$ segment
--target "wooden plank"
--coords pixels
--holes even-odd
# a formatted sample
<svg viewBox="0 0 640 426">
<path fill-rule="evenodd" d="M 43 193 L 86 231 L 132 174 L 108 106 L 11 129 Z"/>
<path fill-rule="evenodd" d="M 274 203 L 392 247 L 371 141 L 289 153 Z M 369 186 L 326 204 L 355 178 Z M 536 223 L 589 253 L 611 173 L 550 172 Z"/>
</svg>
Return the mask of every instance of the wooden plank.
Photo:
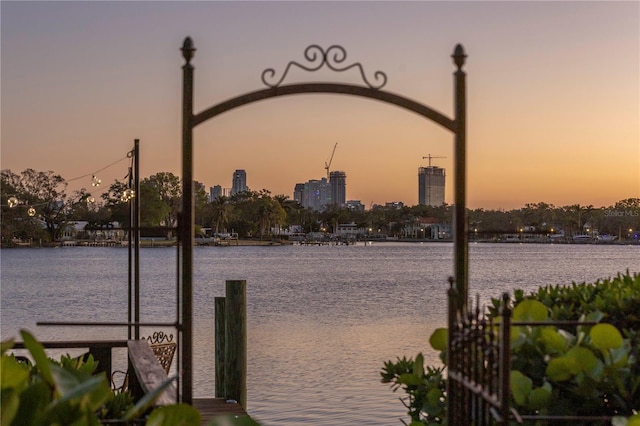
<svg viewBox="0 0 640 426">
<path fill-rule="evenodd" d="M 127 340 L 89 340 L 87 341 L 46 341 L 40 342 L 46 349 L 55 349 L 62 348 L 60 349 L 75 348 L 93 348 L 91 347 L 100 348 L 127 347 Z M 14 342 L 13 349 L 25 349 L 24 342 Z"/>
<path fill-rule="evenodd" d="M 192 402 L 193 407 L 199 411 L 201 415 L 201 424 L 204 426 L 214 417 L 227 416 L 229 415 L 234 416 L 248 416 L 245 410 L 237 402 L 229 403 L 228 404 L 225 398 L 194 398 Z"/>
<path fill-rule="evenodd" d="M 135 377 L 139 386 L 144 394 L 152 392 L 163 384 L 168 378 L 168 377 L 146 340 L 132 340 L 128 341 L 129 361 L 135 373 Z M 166 405 L 175 404 L 177 400 L 177 394 L 175 386 L 173 385 L 166 389 L 156 402 L 155 405 Z"/>
</svg>

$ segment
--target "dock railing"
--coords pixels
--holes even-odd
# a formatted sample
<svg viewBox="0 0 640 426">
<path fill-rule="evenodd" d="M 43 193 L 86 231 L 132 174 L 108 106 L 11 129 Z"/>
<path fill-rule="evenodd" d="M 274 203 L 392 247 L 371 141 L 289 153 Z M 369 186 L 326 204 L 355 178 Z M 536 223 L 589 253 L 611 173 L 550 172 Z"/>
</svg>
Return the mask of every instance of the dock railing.
<svg viewBox="0 0 640 426">
<path fill-rule="evenodd" d="M 127 340 L 88 340 L 86 341 L 47 341 L 39 342 L 47 349 L 87 349 L 89 354 L 93 356 L 94 360 L 98 361 L 97 373 L 105 372 L 107 378 L 111 378 L 113 368 L 112 363 L 113 358 L 112 353 L 113 348 L 127 348 Z M 24 342 L 15 342 L 12 349 L 26 349 Z"/>
</svg>

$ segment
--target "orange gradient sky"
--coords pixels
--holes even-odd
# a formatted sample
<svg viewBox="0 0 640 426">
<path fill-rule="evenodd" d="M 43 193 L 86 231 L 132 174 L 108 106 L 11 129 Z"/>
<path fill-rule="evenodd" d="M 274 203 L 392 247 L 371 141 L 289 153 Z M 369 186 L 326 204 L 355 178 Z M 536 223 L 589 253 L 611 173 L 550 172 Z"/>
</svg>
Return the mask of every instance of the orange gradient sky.
<svg viewBox="0 0 640 426">
<path fill-rule="evenodd" d="M 456 43 L 463 43 L 467 54 L 468 92 L 468 205 L 473 208 L 518 208 L 528 202 L 544 201 L 560 206 L 574 204 L 608 206 L 622 199 L 640 196 L 640 2 L 633 2 L 58 2 L 1 2 L 1 167 L 18 173 L 25 169 L 52 170 L 68 179 L 90 175 L 72 182 L 70 188 L 91 187 L 90 174 L 125 156 L 137 137 L 141 142 L 141 177 L 163 170 L 181 174 L 181 43 L 189 35 L 195 42 L 195 112 L 241 94 L 264 88 L 260 78 L 264 69 L 273 67 L 280 76 L 289 61 L 304 62 L 304 49 L 314 43 L 326 48 L 337 43 L 347 50 L 347 63 L 361 62 L 368 77 L 381 70 L 389 78 L 384 90 L 411 98 L 452 117 L 454 68 L 450 56 Z M 246 169 L 249 188 L 292 196 L 294 184 L 322 177 L 334 144 L 338 143 L 331 169 L 347 172 L 347 199 L 359 199 L 366 205 L 400 200 L 409 205 L 418 204 L 417 168 L 428 164 L 423 155 L 443 156 L 432 163 L 447 169 L 446 202 L 453 203 L 453 137 L 449 132 L 415 114 L 382 103 L 349 96 L 316 94 L 271 99 L 233 110 L 195 128 L 195 178 L 209 187 L 218 184 L 229 188 L 234 169 Z M 337 73 L 325 70 L 312 73 L 292 69 L 284 83 L 319 81 L 362 84 L 358 71 Z M 98 173 L 104 187 L 127 174 L 127 160 Z"/>
</svg>

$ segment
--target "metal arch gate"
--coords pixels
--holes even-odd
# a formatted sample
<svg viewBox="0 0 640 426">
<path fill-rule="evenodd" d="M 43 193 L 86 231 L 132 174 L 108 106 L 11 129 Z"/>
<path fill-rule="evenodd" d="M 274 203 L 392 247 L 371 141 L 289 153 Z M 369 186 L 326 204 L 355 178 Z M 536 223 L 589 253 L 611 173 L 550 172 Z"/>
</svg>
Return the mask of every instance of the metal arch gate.
<svg viewBox="0 0 640 426">
<path fill-rule="evenodd" d="M 177 293 L 180 384 L 180 401 L 191 404 L 193 397 L 193 359 L 192 354 L 193 344 L 192 303 L 194 203 L 193 166 L 193 128 L 198 125 L 218 115 L 235 108 L 265 99 L 294 94 L 325 93 L 350 95 L 373 99 L 400 107 L 418 114 L 442 126 L 454 134 L 454 176 L 455 197 L 454 220 L 454 271 L 453 278 L 459 299 L 456 311 L 464 312 L 468 293 L 468 244 L 466 210 L 466 73 L 462 70 L 466 56 L 461 44 L 456 45 L 452 57 L 456 67 L 454 74 L 454 119 L 449 118 L 433 109 L 403 96 L 380 90 L 386 83 L 386 76 L 381 70 L 374 73 L 375 81 L 382 80 L 377 84 L 372 84 L 367 80 L 361 64 L 342 65 L 346 58 L 346 51 L 341 46 L 333 45 L 325 50 L 314 44 L 305 49 L 305 59 L 311 64 L 303 65 L 293 61 L 289 62 L 281 78 L 276 83 L 270 83 L 266 80 L 275 77 L 274 69 L 265 69 L 262 74 L 262 81 L 268 88 L 248 93 L 215 105 L 197 114 L 193 114 L 193 76 L 194 68 L 191 61 L 196 50 L 191 38 L 186 37 L 181 50 L 185 62 L 183 66 L 182 151 L 182 168 L 183 196 L 179 230 L 181 249 L 181 277 Z M 366 86 L 330 83 L 315 83 L 280 85 L 293 65 L 308 71 L 315 71 L 325 66 L 334 71 L 341 72 L 357 67 Z"/>
</svg>

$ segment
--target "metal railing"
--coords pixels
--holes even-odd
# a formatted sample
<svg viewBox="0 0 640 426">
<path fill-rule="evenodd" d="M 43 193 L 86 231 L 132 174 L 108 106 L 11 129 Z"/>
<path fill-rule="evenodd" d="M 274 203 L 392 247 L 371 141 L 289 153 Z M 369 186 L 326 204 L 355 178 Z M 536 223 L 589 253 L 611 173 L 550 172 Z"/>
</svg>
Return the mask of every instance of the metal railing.
<svg viewBox="0 0 640 426">
<path fill-rule="evenodd" d="M 583 424 L 611 424 L 612 418 L 608 416 L 544 415 L 540 414 L 522 415 L 511 405 L 510 384 L 511 358 L 511 327 L 524 326 L 553 326 L 564 327 L 596 325 L 594 321 L 566 321 L 516 322 L 512 321 L 508 294 L 504 294 L 498 315 L 492 318 L 488 318 L 477 299 L 474 307 L 460 308 L 457 291 L 452 284 L 449 291 L 449 313 L 448 317 L 449 337 L 447 360 L 448 369 L 447 392 L 447 414 L 448 424 L 455 425 L 475 426 L 490 425 L 507 426 L 511 424 L 560 425 L 576 422 Z"/>
</svg>

